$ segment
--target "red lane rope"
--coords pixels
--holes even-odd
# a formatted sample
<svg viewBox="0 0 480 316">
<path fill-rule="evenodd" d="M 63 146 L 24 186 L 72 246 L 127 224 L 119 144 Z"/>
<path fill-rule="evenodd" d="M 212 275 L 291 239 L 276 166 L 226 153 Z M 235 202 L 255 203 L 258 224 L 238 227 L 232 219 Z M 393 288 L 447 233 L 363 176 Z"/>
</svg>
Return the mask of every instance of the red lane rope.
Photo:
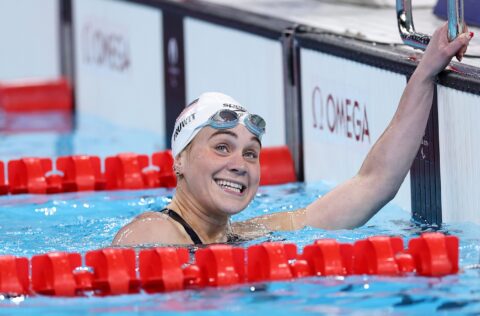
<svg viewBox="0 0 480 316">
<path fill-rule="evenodd" d="M 415 274 L 421 276 L 436 277 L 459 273 L 459 239 L 454 236 L 446 236 L 441 233 L 424 233 L 420 237 L 411 239 L 408 244 L 408 249 L 404 249 L 401 237 L 375 236 L 349 244 L 339 243 L 332 239 L 318 240 L 304 248 L 302 254 L 298 253 L 296 244 L 270 242 L 243 248 L 218 244 L 197 250 L 192 261 L 186 248 L 177 248 L 167 247 L 142 250 L 137 254 L 134 249 L 120 248 L 109 248 L 86 252 L 84 260 L 86 266 L 82 266 L 82 256 L 78 253 L 56 252 L 32 256 L 31 260 L 12 256 L 0 256 L 0 293 L 10 295 L 31 295 L 35 294 L 59 296 L 82 296 L 92 293 L 99 296 L 138 293 L 142 290 L 148 293 L 165 292 L 196 288 L 224 286 L 255 282 L 266 282 L 316 276 L 379 275 L 390 276 L 402 276 Z"/>
<path fill-rule="evenodd" d="M 73 111 L 73 98 L 71 86 L 66 78 L 60 78 L 51 80 L 41 80 L 27 79 L 20 81 L 0 82 L 0 109 L 5 112 L 10 113 L 20 113 L 50 111 Z"/>
<path fill-rule="evenodd" d="M 32 193 L 42 194 L 66 192 L 102 190 L 133 189 L 142 189 L 164 187 L 171 188 L 176 186 L 176 179 L 172 168 L 174 159 L 169 151 L 155 153 L 151 156 L 129 153 L 123 153 L 107 158 L 103 163 L 98 156 L 80 155 L 61 157 L 54 161 L 50 158 L 36 157 L 27 157 L 9 161 L 7 166 L 8 170 L 8 183 L 5 178 L 5 165 L 0 160 L 0 195 L 9 193 L 13 194 Z M 66 78 L 60 78 L 55 80 L 25 80 L 20 82 L 0 83 L 0 110 L 9 115 L 55 111 L 71 112 L 73 108 L 72 88 Z M 262 173 L 261 180 L 261 185 L 280 184 L 296 181 L 294 165 L 290 152 L 286 146 L 263 149 L 260 156 Z M 105 168 L 105 172 L 101 171 L 102 162 Z"/>
<path fill-rule="evenodd" d="M 54 161 L 50 158 L 28 157 L 8 161 L 8 183 L 5 178 L 5 164 L 0 160 L 0 194 L 44 194 L 65 192 L 137 189 L 160 188 L 158 187 L 172 188 L 176 186 L 176 179 L 173 169 L 173 158 L 171 152 L 167 151 L 157 152 L 151 156 L 132 153 L 121 153 L 114 156 L 107 157 L 103 163 L 106 172 L 101 171 L 102 160 L 97 156 L 79 155 L 60 157 Z M 286 146 L 263 148 L 260 155 L 261 164 L 261 185 L 281 184 L 296 181 L 294 166 L 289 149 Z"/>
</svg>

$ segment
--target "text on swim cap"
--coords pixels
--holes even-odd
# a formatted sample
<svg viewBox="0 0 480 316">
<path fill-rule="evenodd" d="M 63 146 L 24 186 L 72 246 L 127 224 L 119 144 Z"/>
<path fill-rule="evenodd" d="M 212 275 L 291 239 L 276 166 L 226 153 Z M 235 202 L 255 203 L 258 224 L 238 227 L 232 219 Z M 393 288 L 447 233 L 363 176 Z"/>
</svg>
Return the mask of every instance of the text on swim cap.
<svg viewBox="0 0 480 316">
<path fill-rule="evenodd" d="M 233 109 L 244 112 L 247 112 L 245 108 L 239 105 L 228 103 L 223 103 L 222 106 L 228 108 Z"/>
<path fill-rule="evenodd" d="M 195 113 L 192 114 L 188 116 L 179 123 L 174 132 L 174 136 L 173 137 L 174 141 L 175 141 L 178 135 L 184 127 L 194 120 L 195 120 Z"/>
</svg>

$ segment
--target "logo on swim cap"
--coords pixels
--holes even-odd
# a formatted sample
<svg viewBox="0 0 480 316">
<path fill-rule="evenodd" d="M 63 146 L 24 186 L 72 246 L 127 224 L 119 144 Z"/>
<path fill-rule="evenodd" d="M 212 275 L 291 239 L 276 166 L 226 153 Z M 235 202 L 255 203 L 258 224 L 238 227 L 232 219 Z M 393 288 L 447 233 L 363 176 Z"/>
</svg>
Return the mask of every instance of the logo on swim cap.
<svg viewBox="0 0 480 316">
<path fill-rule="evenodd" d="M 178 124 L 175 129 L 173 137 L 174 142 L 175 141 L 178 135 L 185 126 L 194 120 L 195 120 L 195 113 L 192 114 L 188 116 L 180 122 Z"/>
<path fill-rule="evenodd" d="M 239 105 L 235 104 L 227 103 L 223 103 L 223 106 L 227 108 L 233 109 L 237 111 L 247 112 L 247 110 L 243 107 Z"/>
</svg>

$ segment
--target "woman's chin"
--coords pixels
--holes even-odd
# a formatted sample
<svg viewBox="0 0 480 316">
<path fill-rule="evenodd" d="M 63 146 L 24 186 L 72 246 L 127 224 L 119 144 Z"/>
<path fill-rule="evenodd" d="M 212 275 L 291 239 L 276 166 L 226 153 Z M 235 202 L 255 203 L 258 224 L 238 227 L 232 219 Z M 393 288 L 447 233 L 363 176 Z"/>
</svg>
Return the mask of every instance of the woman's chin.
<svg viewBox="0 0 480 316">
<path fill-rule="evenodd" d="M 239 213 L 245 209 L 249 204 L 252 200 L 246 195 L 241 196 L 243 197 L 232 197 L 230 198 L 229 196 L 223 197 L 220 199 L 216 201 L 220 202 L 217 205 L 218 209 L 223 213 L 225 213 L 229 215 L 234 215 Z"/>
</svg>

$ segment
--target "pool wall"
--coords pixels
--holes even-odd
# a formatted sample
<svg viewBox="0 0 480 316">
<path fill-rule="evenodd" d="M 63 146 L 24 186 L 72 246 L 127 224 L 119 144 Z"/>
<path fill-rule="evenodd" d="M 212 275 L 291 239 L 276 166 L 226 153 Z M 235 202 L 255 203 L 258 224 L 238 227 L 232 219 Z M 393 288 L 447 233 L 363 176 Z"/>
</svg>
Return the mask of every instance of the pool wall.
<svg viewBox="0 0 480 316">
<path fill-rule="evenodd" d="M 48 0 L 42 1 L 22 0 L 18 1 L 10 0 L 0 2 L 0 38 L 2 39 L 1 50 L 2 50 L 0 62 L 0 80 L 9 80 L 22 79 L 26 77 L 55 78 L 62 74 L 61 61 L 60 24 L 60 2 L 57 0 Z"/>
<path fill-rule="evenodd" d="M 392 117 L 404 88 L 414 70 L 415 62 L 409 59 L 411 52 L 386 45 L 375 45 L 333 35 L 328 32 L 280 19 L 202 1 L 132 0 L 58 0 L 51 8 L 49 19 L 60 19 L 57 31 L 48 30 L 44 34 L 58 34 L 46 42 L 46 51 L 61 51 L 59 63 L 37 76 L 56 76 L 59 70 L 74 83 L 77 120 L 81 120 L 88 115 L 97 115 L 120 125 L 145 128 L 157 133 L 167 147 L 174 120 L 185 104 L 204 91 L 215 90 L 230 94 L 253 111 L 267 118 L 268 132 L 264 146 L 287 144 L 291 148 L 299 178 L 308 181 L 326 180 L 334 184 L 345 180 L 355 174 L 368 151 Z M 477 161 L 480 154 L 480 144 L 475 140 L 480 84 L 477 68 L 457 65 L 461 72 L 444 72 L 439 77 L 432 112 L 420 150 L 395 201 L 420 221 L 431 223 L 470 221 L 480 223 Z M 10 8 L 18 6 L 17 2 L 8 0 Z M 12 79 L 14 75 L 0 78 Z"/>
</svg>

